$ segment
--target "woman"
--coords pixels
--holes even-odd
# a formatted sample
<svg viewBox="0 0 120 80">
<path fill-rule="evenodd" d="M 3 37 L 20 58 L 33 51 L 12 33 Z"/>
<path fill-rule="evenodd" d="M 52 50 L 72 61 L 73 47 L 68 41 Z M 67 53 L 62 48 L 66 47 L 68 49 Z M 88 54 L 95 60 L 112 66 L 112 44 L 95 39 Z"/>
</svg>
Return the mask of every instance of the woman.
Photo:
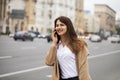
<svg viewBox="0 0 120 80">
<path fill-rule="evenodd" d="M 52 80 L 90 80 L 89 72 L 88 67 L 88 63 L 87 58 L 88 54 L 87 45 L 83 40 L 78 38 L 76 33 L 75 32 L 73 25 L 71 21 L 68 17 L 63 16 L 59 16 L 61 17 L 58 17 L 55 21 L 54 25 L 55 29 L 52 33 L 52 39 L 53 41 L 46 57 L 46 64 L 50 66 L 53 66 Z"/>
</svg>

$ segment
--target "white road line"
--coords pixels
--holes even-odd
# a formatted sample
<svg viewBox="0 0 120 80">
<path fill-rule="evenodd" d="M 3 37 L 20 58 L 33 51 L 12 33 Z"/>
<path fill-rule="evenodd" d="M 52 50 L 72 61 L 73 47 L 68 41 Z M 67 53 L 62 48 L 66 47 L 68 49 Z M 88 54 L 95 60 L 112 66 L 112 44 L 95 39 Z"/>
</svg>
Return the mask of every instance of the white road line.
<svg viewBox="0 0 120 80">
<path fill-rule="evenodd" d="M 40 70 L 48 67 L 50 66 L 40 66 L 42 67 L 38 67 L 25 70 L 13 72 L 0 75 L 0 78 L 10 76 L 19 74 L 27 72 L 35 71 L 36 70 Z"/>
<path fill-rule="evenodd" d="M 53 76 L 51 75 L 46 75 L 46 77 L 50 78 L 51 77 Z"/>
<path fill-rule="evenodd" d="M 0 56 L 0 59 L 3 59 L 12 58 L 12 56 Z"/>
<path fill-rule="evenodd" d="M 22 47 L 21 49 L 25 50 L 26 49 L 35 49 L 37 47 Z"/>
<path fill-rule="evenodd" d="M 116 50 L 116 51 L 109 52 L 98 55 L 89 56 L 88 58 L 91 59 L 89 58 L 93 58 L 105 56 L 112 54 L 116 54 L 116 53 L 120 52 L 120 50 Z"/>
<path fill-rule="evenodd" d="M 0 75 L 0 78 L 9 76 L 14 75 L 15 75 L 27 72 L 31 72 L 32 71 L 44 69 L 50 67 L 48 66 L 40 66 L 42 67 L 38 67 L 25 70 L 13 72 Z M 99 57 L 106 56 L 111 54 L 120 52 L 120 50 L 116 50 L 118 51 L 113 51 L 111 52 L 98 55 L 96 55 L 88 57 L 89 58 L 94 58 Z M 46 77 L 51 77 L 51 75 L 49 75 Z"/>
</svg>

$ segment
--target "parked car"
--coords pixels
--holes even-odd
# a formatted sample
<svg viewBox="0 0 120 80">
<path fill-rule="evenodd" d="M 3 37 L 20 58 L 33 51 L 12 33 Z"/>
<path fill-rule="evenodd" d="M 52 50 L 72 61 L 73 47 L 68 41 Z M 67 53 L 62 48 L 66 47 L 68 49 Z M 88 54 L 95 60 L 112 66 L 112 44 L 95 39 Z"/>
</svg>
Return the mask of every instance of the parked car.
<svg viewBox="0 0 120 80">
<path fill-rule="evenodd" d="M 90 36 L 86 36 L 78 35 L 78 38 L 86 39 L 90 39 Z"/>
<path fill-rule="evenodd" d="M 39 37 L 37 38 L 44 38 L 42 39 L 48 38 L 46 37 L 50 35 L 48 34 L 41 34 L 37 36 Z"/>
<path fill-rule="evenodd" d="M 33 41 L 34 39 L 34 34 L 33 34 L 29 32 L 27 32 L 19 31 L 15 33 L 13 39 L 14 37 L 15 42 L 17 40 L 22 40 L 23 41 L 28 40 Z"/>
<path fill-rule="evenodd" d="M 108 38 L 107 40 L 112 43 L 120 43 L 120 35 L 113 35 L 109 37 Z"/>
<path fill-rule="evenodd" d="M 93 42 L 101 42 L 102 40 L 102 38 L 98 35 L 93 34 L 93 35 L 90 36 L 89 40 Z"/>
<path fill-rule="evenodd" d="M 34 34 L 34 38 L 39 38 L 40 33 L 36 31 L 27 31 L 29 32 L 33 34 Z"/>
<path fill-rule="evenodd" d="M 40 38 L 47 39 L 47 42 L 51 42 L 52 40 L 51 33 L 47 33 L 45 34 L 40 34 L 38 37 Z"/>
</svg>

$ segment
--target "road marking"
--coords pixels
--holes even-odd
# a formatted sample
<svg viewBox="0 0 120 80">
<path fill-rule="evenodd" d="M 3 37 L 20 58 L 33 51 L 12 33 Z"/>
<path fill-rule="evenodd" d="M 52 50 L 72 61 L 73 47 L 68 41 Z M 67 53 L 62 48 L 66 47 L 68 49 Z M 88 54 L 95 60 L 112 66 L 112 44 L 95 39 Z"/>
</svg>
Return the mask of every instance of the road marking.
<svg viewBox="0 0 120 80">
<path fill-rule="evenodd" d="M 19 74 L 27 72 L 29 72 L 37 70 L 41 70 L 49 67 L 50 66 L 40 66 L 42 67 L 38 67 L 24 70 L 13 72 L 0 75 L 0 78 L 10 76 Z M 104 53 L 99 55 L 96 55 L 88 57 L 89 58 L 94 58 L 99 57 L 106 56 L 111 54 L 120 52 L 120 50 L 116 50 L 118 51 L 113 51 L 108 53 Z M 10 58 L 12 56 L 2 56 L 4 57 L 0 57 L 3 58 Z M 47 75 L 47 77 L 51 77 L 51 75 Z"/>
<path fill-rule="evenodd" d="M 27 72 L 35 71 L 36 70 L 40 70 L 48 67 L 50 66 L 40 66 L 42 67 L 38 67 L 29 69 L 19 71 L 8 73 L 0 75 L 0 78 L 10 76 L 19 74 Z"/>
<path fill-rule="evenodd" d="M 37 47 L 22 47 L 21 49 L 25 50 L 26 49 L 35 49 Z"/>
<path fill-rule="evenodd" d="M 51 78 L 52 76 L 53 75 L 48 75 L 45 77 Z"/>
<path fill-rule="evenodd" d="M 120 52 L 120 50 L 116 50 L 116 51 L 109 52 L 98 55 L 89 56 L 88 58 L 90 59 L 91 58 L 95 58 L 105 56 L 109 55 L 115 53 L 113 54 Z"/>
<path fill-rule="evenodd" d="M 0 59 L 5 59 L 12 58 L 12 56 L 0 56 Z"/>
</svg>

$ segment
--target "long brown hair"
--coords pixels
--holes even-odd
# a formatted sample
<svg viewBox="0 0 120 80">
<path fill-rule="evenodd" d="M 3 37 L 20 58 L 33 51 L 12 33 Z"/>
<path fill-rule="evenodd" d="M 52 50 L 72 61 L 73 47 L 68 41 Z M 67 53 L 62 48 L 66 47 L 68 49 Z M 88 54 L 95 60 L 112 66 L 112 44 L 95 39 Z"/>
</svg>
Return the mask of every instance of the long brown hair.
<svg viewBox="0 0 120 80">
<path fill-rule="evenodd" d="M 88 46 L 87 45 L 86 42 L 84 40 L 80 39 L 78 39 L 77 35 L 74 29 L 72 22 L 68 17 L 64 16 L 59 16 L 61 17 L 56 18 L 54 23 L 54 27 L 56 27 L 56 23 L 58 19 L 59 20 L 67 26 L 67 30 L 66 34 L 69 41 L 68 43 L 70 43 L 66 46 L 70 46 L 69 47 L 72 51 L 72 52 L 76 54 L 81 50 L 84 45 Z M 60 40 L 60 36 L 58 34 L 58 42 Z"/>
</svg>

